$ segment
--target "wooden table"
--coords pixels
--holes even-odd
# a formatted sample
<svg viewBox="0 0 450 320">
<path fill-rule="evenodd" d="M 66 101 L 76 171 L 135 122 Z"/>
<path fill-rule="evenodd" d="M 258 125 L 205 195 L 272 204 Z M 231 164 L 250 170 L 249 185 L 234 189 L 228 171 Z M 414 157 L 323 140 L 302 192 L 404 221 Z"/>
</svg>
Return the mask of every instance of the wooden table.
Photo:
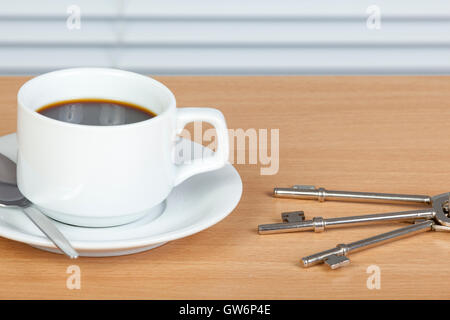
<svg viewBox="0 0 450 320">
<path fill-rule="evenodd" d="M 279 129 L 279 172 L 274 175 L 260 175 L 261 164 L 235 164 L 243 179 L 244 191 L 241 202 L 231 215 L 218 224 L 198 234 L 168 244 L 152 251 L 128 256 L 105 258 L 82 258 L 73 262 L 62 256 L 41 251 L 24 244 L 0 238 L 0 298 L 128 299 L 281 299 L 416 298 L 433 299 L 450 298 L 450 278 L 445 276 L 450 260 L 449 248 L 450 234 L 430 232 L 350 255 L 352 265 L 333 272 L 323 265 L 306 269 L 300 268 L 299 260 L 302 256 L 393 229 L 398 226 L 390 225 L 336 229 L 323 233 L 297 233 L 260 236 L 256 231 L 257 224 L 280 221 L 280 212 L 303 209 L 309 217 L 320 216 L 331 217 L 412 209 L 406 206 L 305 201 L 272 198 L 269 194 L 273 187 L 306 184 L 346 190 L 426 194 L 434 195 L 450 190 L 450 93 L 450 77 L 156 77 L 174 91 L 180 106 L 215 106 L 224 112 L 230 128 Z M 14 132 L 16 127 L 16 92 L 28 77 L 1 77 L 0 82 L 0 135 Z M 66 289 L 67 267 L 76 263 L 81 269 L 81 290 Z M 369 290 L 367 267 L 377 265 L 381 272 L 381 288 Z"/>
</svg>

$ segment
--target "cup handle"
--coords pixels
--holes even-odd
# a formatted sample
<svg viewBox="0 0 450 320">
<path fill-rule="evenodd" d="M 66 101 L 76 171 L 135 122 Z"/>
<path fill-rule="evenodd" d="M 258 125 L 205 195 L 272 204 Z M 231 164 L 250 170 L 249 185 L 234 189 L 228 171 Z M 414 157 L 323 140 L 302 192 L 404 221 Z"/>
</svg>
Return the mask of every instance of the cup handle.
<svg viewBox="0 0 450 320">
<path fill-rule="evenodd" d="M 175 186 L 192 176 L 204 172 L 210 171 L 221 168 L 228 162 L 229 154 L 229 142 L 228 131 L 225 119 L 223 115 L 219 110 L 211 108 L 181 108 L 177 110 L 176 122 L 177 134 L 181 133 L 187 123 L 198 121 L 204 121 L 210 123 L 215 127 L 217 134 L 217 147 L 213 156 L 194 160 L 188 164 L 182 164 L 176 166 L 175 180 L 174 184 Z"/>
</svg>

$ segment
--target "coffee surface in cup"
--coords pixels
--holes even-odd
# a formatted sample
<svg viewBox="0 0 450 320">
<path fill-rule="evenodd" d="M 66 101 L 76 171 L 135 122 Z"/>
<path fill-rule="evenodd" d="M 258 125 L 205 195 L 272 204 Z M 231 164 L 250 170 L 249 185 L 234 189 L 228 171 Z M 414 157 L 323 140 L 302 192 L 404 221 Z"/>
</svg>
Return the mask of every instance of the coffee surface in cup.
<svg viewBox="0 0 450 320">
<path fill-rule="evenodd" d="M 111 126 L 135 123 L 150 119 L 156 116 L 156 114 L 145 108 L 131 103 L 104 99 L 78 99 L 76 100 L 61 101 L 44 106 L 38 109 L 37 112 L 47 117 L 64 122 L 76 124 L 96 126 Z"/>
</svg>

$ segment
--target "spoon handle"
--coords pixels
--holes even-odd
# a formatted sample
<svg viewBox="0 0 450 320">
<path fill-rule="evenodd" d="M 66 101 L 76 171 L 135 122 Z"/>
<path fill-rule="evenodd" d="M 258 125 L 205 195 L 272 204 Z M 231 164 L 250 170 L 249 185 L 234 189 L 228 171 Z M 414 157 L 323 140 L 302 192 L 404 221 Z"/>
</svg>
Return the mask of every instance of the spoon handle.
<svg viewBox="0 0 450 320">
<path fill-rule="evenodd" d="M 64 253 L 71 258 L 74 259 L 78 257 L 77 251 L 73 248 L 69 242 L 64 236 L 57 228 L 51 220 L 36 208 L 32 206 L 22 208 L 23 211 L 28 217 L 48 238 Z"/>
</svg>

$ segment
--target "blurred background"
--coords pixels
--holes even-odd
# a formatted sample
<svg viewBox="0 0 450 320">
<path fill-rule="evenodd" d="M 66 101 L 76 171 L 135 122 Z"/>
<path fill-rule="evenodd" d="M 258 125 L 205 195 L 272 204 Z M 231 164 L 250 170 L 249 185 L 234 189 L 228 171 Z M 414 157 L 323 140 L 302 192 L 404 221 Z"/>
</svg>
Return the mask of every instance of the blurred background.
<svg viewBox="0 0 450 320">
<path fill-rule="evenodd" d="M 95 66 L 119 68 L 148 74 L 165 75 L 259 75 L 320 74 L 450 74 L 450 0 L 444 0 L 320 0 L 314 1 L 284 0 L 146 0 L 16 0 L 0 2 L 0 75 L 36 74 L 58 69 L 79 66 Z"/>
</svg>

